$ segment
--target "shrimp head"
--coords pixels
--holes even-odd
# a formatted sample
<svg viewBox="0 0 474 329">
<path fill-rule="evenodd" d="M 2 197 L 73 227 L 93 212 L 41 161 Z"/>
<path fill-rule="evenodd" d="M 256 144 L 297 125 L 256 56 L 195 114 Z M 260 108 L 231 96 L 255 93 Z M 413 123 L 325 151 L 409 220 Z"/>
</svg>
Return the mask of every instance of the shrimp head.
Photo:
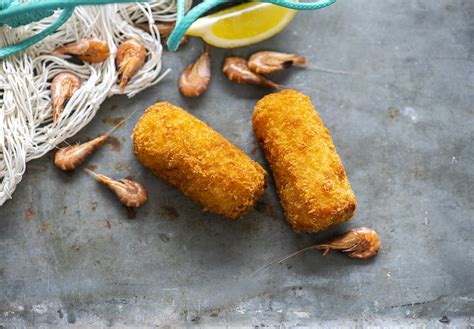
<svg viewBox="0 0 474 329">
<path fill-rule="evenodd" d="M 142 67 L 145 62 L 146 56 L 146 50 L 144 44 L 139 40 L 135 38 L 131 38 L 120 44 L 117 51 L 116 60 L 116 64 L 119 70 L 118 74 L 120 79 L 119 86 L 121 90 L 124 90 L 129 81 L 136 72 Z"/>
<path fill-rule="evenodd" d="M 110 54 L 110 50 L 107 42 L 94 38 L 86 38 L 78 41 L 56 49 L 56 52 L 63 54 L 68 54 L 76 56 L 83 61 L 91 63 L 99 63 L 104 61 L 108 58 Z"/>
<path fill-rule="evenodd" d="M 80 87 L 81 82 L 79 77 L 75 74 L 70 72 L 61 72 L 53 78 L 51 85 L 51 93 L 53 113 L 53 121 L 56 122 L 64 109 L 65 102 L 77 91 Z"/>
</svg>

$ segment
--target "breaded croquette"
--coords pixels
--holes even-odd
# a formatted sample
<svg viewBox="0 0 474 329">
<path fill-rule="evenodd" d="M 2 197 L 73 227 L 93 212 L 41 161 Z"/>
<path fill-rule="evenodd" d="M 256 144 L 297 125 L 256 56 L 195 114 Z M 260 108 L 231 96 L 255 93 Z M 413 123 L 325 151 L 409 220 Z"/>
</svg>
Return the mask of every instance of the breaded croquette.
<svg viewBox="0 0 474 329">
<path fill-rule="evenodd" d="M 160 177 L 168 184 L 177 188 L 190 198 L 199 203 L 208 211 L 224 216 L 230 219 L 237 219 L 254 206 L 257 200 L 264 192 L 266 172 L 259 164 L 252 160 L 242 151 L 200 120 L 183 110 L 169 103 L 163 102 L 154 105 L 147 109 L 135 127 L 133 132 L 134 152 L 137 158 L 156 175 Z"/>
<path fill-rule="evenodd" d="M 294 230 L 298 232 L 318 232 L 324 230 L 333 225 L 341 223 L 351 218 L 356 208 L 356 199 L 345 173 L 343 165 L 337 153 L 329 133 L 312 104 L 310 97 L 293 90 L 285 90 L 278 93 L 267 95 L 257 103 L 253 115 L 253 129 L 257 139 L 264 152 L 272 170 L 281 203 L 288 221 Z"/>
</svg>

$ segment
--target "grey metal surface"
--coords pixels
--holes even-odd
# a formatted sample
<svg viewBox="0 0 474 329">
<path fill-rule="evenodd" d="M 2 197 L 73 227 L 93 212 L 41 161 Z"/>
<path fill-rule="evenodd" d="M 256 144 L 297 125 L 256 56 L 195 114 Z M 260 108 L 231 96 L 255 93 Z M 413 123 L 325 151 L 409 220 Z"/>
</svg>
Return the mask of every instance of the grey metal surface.
<svg viewBox="0 0 474 329">
<path fill-rule="evenodd" d="M 148 186 L 150 200 L 132 220 L 109 192 L 81 171 L 68 176 L 54 168 L 50 155 L 29 164 L 27 172 L 13 199 L 0 208 L 0 325 L 5 327 L 76 324 L 154 326 L 312 326 L 417 325 L 431 327 L 474 325 L 474 307 L 473 150 L 474 25 L 474 1 L 366 1 L 340 1 L 328 10 L 299 14 L 289 28 L 272 40 L 240 50 L 213 50 L 213 77 L 209 92 L 201 99 L 185 100 L 177 93 L 176 82 L 181 69 L 198 55 L 201 45 L 196 39 L 177 54 L 164 54 L 164 65 L 174 70 L 162 83 L 131 99 L 116 97 L 105 103 L 96 119 L 73 140 L 86 140 L 110 128 L 112 122 L 136 109 L 140 110 L 117 134 L 120 145 L 105 146 L 87 163 L 102 173 L 118 177 L 131 175 Z M 131 152 L 130 132 L 142 111 L 154 102 L 166 100 L 181 106 L 210 125 L 267 167 L 256 145 L 249 120 L 255 103 L 266 91 L 229 83 L 219 71 L 225 54 L 246 55 L 257 49 L 294 51 L 307 55 L 312 64 L 356 73 L 347 77 L 310 70 L 295 70 L 277 76 L 278 81 L 311 95 L 333 138 L 358 199 L 358 212 L 351 222 L 318 235 L 296 235 L 286 224 L 271 181 L 257 208 L 240 221 L 232 222 L 201 211 L 200 207 L 152 175 L 135 160 Z M 336 253 L 324 257 L 318 252 L 311 252 L 253 274 L 257 268 L 275 259 L 361 224 L 378 230 L 382 240 L 382 252 L 374 259 L 363 263 Z"/>
</svg>

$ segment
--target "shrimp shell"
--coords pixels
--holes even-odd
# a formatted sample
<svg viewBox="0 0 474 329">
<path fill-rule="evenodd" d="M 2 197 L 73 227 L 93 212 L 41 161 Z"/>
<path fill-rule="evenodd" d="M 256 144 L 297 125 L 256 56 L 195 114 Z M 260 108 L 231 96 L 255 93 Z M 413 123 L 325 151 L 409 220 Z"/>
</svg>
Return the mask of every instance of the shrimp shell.
<svg viewBox="0 0 474 329">
<path fill-rule="evenodd" d="M 249 58 L 248 65 L 250 69 L 254 72 L 261 74 L 267 74 L 277 72 L 291 67 L 295 65 L 303 65 L 307 63 L 307 61 L 305 57 L 295 54 L 290 54 L 278 52 L 270 51 L 262 51 L 254 54 Z"/>
<path fill-rule="evenodd" d="M 166 44 L 167 41 L 172 32 L 175 27 L 175 22 L 171 22 L 157 21 L 155 24 L 159 32 L 160 38 L 160 40 L 162 44 Z M 135 26 L 149 33 L 151 32 L 150 29 L 149 23 L 137 23 Z M 182 39 L 180 43 L 180 46 L 186 44 L 189 38 L 189 37 L 185 35 Z"/>
<path fill-rule="evenodd" d="M 70 145 L 60 149 L 56 152 L 54 161 L 57 167 L 62 170 L 70 170 L 74 169 L 81 164 L 94 152 L 101 146 L 104 144 L 108 137 L 112 135 L 113 132 L 124 124 L 128 119 L 132 117 L 137 110 L 136 109 L 107 132 L 99 136 L 94 139 L 84 143 L 80 144 Z"/>
<path fill-rule="evenodd" d="M 60 47 L 55 50 L 57 53 L 74 55 L 83 61 L 91 63 L 99 63 L 104 61 L 108 58 L 110 54 L 110 50 L 107 42 L 94 38 L 85 38 L 73 43 Z"/>
<path fill-rule="evenodd" d="M 121 203 L 128 207 L 132 207 L 134 208 L 139 207 L 144 204 L 147 200 L 147 192 L 144 186 L 135 181 L 131 180 L 132 179 L 123 178 L 117 181 L 108 177 L 104 175 L 99 174 L 89 169 L 85 169 L 87 173 L 96 179 L 100 183 L 108 187 L 117 197 Z"/>
<path fill-rule="evenodd" d="M 75 74 L 70 72 L 61 72 L 54 77 L 51 83 L 51 93 L 53 113 L 53 121 L 56 122 L 64 109 L 64 104 L 80 87 L 81 82 L 79 77 Z"/>
<path fill-rule="evenodd" d="M 81 164 L 96 150 L 105 142 L 108 136 L 106 135 L 102 135 L 88 142 L 81 144 L 70 145 L 65 147 L 58 150 L 55 154 L 54 162 L 57 167 L 62 170 L 73 170 Z"/>
<path fill-rule="evenodd" d="M 341 251 L 350 257 L 360 259 L 367 259 L 376 255 L 379 249 L 381 244 L 379 236 L 374 230 L 364 227 L 355 228 L 341 236 L 337 237 L 329 242 L 317 245 L 317 249 L 323 250 L 323 255 L 325 255 L 332 249 Z"/>
<path fill-rule="evenodd" d="M 167 39 L 170 35 L 175 27 L 175 22 L 169 22 L 157 21 L 155 24 L 159 32 L 161 41 L 162 40 Z M 148 23 L 137 23 L 136 26 L 137 27 L 149 33 L 150 33 L 150 27 Z"/>
<path fill-rule="evenodd" d="M 210 81 L 211 75 L 211 63 L 209 51 L 209 47 L 207 45 L 205 52 L 204 51 L 194 64 L 193 62 L 185 68 L 179 79 L 178 86 L 180 91 L 184 96 L 189 97 L 196 97 L 202 95 L 207 89 Z"/>
<path fill-rule="evenodd" d="M 223 68 L 223 72 L 227 77 L 230 80 L 239 84 L 245 84 L 256 85 L 265 87 L 273 89 L 277 89 L 279 86 L 272 81 L 262 76 L 257 73 L 252 72 L 247 65 L 247 61 L 242 58 L 238 57 L 229 57 L 225 59 Z"/>
<path fill-rule="evenodd" d="M 144 44 L 139 40 L 135 38 L 131 38 L 120 44 L 117 51 L 116 60 L 116 64 L 119 69 L 118 74 L 120 78 L 119 86 L 121 90 L 125 90 L 124 89 L 133 75 L 142 67 L 145 62 L 146 56 L 146 50 Z"/>
</svg>

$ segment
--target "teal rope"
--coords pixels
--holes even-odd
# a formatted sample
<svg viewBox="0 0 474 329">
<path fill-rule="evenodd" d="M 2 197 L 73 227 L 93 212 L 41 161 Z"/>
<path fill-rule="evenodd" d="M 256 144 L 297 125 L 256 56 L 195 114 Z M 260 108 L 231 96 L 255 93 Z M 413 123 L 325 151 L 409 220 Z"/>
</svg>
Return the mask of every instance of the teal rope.
<svg viewBox="0 0 474 329">
<path fill-rule="evenodd" d="M 53 15 L 54 10 L 47 9 L 42 11 L 37 11 L 31 12 L 25 15 L 12 16 L 4 17 L 2 20 L 0 17 L 0 24 L 4 24 L 8 25 L 12 27 L 17 27 L 29 24 L 29 23 L 34 22 Z M 1 18 L 2 12 L 7 12 L 11 10 L 16 7 L 21 6 L 21 3 L 13 0 L 0 0 L 0 16 Z"/>
<path fill-rule="evenodd" d="M 22 3 L 17 0 L 0 0 L 0 26 L 6 25 L 13 27 L 17 27 L 29 24 L 40 20 L 53 14 L 56 9 L 63 9 L 63 11 L 55 22 L 39 33 L 16 44 L 4 48 L 0 48 L 0 59 L 24 50 L 40 41 L 55 31 L 68 20 L 73 13 L 76 6 L 87 5 L 100 5 L 112 3 L 141 2 L 145 2 L 150 0 L 31 0 L 30 2 Z M 186 31 L 192 24 L 195 21 L 206 12 L 230 0 L 206 0 L 191 10 L 188 14 L 184 15 L 184 0 L 177 0 L 177 22 L 176 27 L 173 31 L 168 40 L 168 48 L 172 51 L 176 51 Z M 291 2 L 291 0 L 261 0 L 261 2 L 266 2 L 292 9 L 301 10 L 315 10 L 323 8 L 333 4 L 337 0 L 324 0 L 317 2 L 307 3 Z"/>
<path fill-rule="evenodd" d="M 0 58 L 4 58 L 8 56 L 22 51 L 28 48 L 37 43 L 43 39 L 47 36 L 53 33 L 70 18 L 74 11 L 74 8 L 65 8 L 61 13 L 56 21 L 52 24 L 39 33 L 28 38 L 20 42 L 1 49 L 0 50 Z M 41 15 L 33 16 L 34 17 L 38 17 Z"/>
<path fill-rule="evenodd" d="M 183 0 L 177 0 L 177 10 L 176 25 L 178 25 L 184 16 L 185 6 L 185 1 Z"/>
<path fill-rule="evenodd" d="M 205 13 L 210 10 L 223 3 L 228 2 L 228 0 L 204 0 L 204 1 L 192 9 L 182 18 L 178 15 L 176 27 L 171 34 L 168 39 L 167 45 L 170 51 L 176 51 L 185 33 L 194 22 Z M 291 0 L 258 0 L 262 2 L 270 3 L 291 9 L 300 10 L 316 10 L 324 8 L 331 5 L 337 1 L 335 0 L 324 0 L 316 2 L 307 3 L 295 2 L 291 2 Z M 178 10 L 180 7 L 181 2 L 184 10 L 184 0 L 178 0 Z"/>
<path fill-rule="evenodd" d="M 20 52 L 37 43 L 49 35 L 53 33 L 70 18 L 73 13 L 76 6 L 87 5 L 101 5 L 113 3 L 146 2 L 149 0 L 31 0 L 30 2 L 22 3 L 17 0 L 0 0 L 0 26 L 5 25 L 12 27 L 17 27 L 29 24 L 35 22 L 52 15 L 56 9 L 63 9 L 63 10 L 56 21 L 39 33 L 20 42 L 0 49 L 0 59 L 13 54 Z"/>
</svg>

